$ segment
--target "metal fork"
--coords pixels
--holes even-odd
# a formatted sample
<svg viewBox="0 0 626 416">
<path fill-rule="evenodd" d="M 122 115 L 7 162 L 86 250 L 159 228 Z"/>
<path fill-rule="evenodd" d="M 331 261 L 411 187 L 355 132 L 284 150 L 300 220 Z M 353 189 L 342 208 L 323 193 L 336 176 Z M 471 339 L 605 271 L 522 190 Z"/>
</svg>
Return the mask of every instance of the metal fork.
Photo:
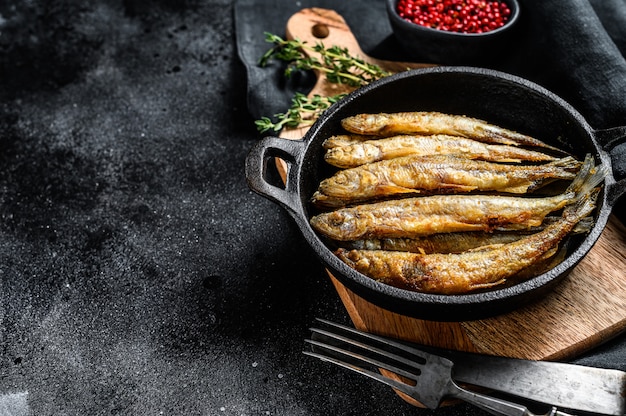
<svg viewBox="0 0 626 416">
<path fill-rule="evenodd" d="M 444 398 L 456 398 L 472 404 L 492 414 L 512 416 L 574 416 L 558 410 L 554 407 L 547 413 L 540 415 L 533 413 L 525 406 L 462 388 L 453 381 L 452 376 L 453 362 L 446 358 L 418 350 L 390 339 L 363 332 L 319 318 L 329 329 L 310 328 L 314 337 L 305 341 L 314 347 L 309 351 L 303 351 L 304 354 L 338 365 L 369 377 L 385 384 L 413 398 L 429 409 L 437 409 Z M 387 370 L 410 381 L 410 383 L 382 375 L 380 369 Z"/>
</svg>

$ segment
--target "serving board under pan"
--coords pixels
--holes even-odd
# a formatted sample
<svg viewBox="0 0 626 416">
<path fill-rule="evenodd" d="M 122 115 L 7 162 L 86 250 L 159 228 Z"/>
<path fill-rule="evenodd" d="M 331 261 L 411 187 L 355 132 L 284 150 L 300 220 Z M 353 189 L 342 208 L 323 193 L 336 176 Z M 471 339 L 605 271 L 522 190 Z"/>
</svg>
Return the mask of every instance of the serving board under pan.
<svg viewBox="0 0 626 416">
<path fill-rule="evenodd" d="M 329 273 L 330 278 L 356 328 L 422 344 L 465 351 L 528 359 L 566 360 L 575 357 L 626 330 L 626 229 L 615 216 L 611 216 L 603 234 L 590 252 L 570 274 L 545 298 L 509 313 L 485 319 L 460 322 L 442 322 L 428 321 L 405 316 L 383 309 L 354 294 Z M 424 64 L 411 64 L 376 60 L 364 54 L 343 18 L 332 10 L 313 8 L 302 10 L 291 17 L 287 24 L 287 37 L 300 39 L 312 44 L 322 41 L 326 46 L 339 46 L 347 48 L 351 53 L 391 71 L 428 66 Z M 336 85 L 327 83 L 323 75 L 318 75 L 317 83 L 309 94 L 333 95 L 339 92 Z M 283 130 L 280 136 L 284 138 L 302 138 L 307 128 Z M 281 160 L 277 160 L 277 166 L 284 178 L 286 166 Z"/>
</svg>

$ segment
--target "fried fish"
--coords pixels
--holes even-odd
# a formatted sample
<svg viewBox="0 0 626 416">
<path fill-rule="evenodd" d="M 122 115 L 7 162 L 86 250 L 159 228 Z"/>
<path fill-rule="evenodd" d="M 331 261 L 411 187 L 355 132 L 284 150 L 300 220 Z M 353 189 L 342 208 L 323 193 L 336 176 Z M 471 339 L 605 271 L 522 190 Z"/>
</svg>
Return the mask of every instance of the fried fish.
<svg viewBox="0 0 626 416">
<path fill-rule="evenodd" d="M 466 293 L 477 290 L 489 288 L 502 283 L 519 272 L 548 258 L 557 253 L 559 242 L 570 233 L 577 223 L 593 211 L 597 194 L 599 189 L 595 189 L 581 196 L 564 210 L 561 220 L 550 225 L 542 231 L 525 237 L 515 242 L 485 247 L 481 249 L 452 254 L 424 254 L 394 251 L 372 250 L 354 250 L 338 249 L 335 254 L 352 268 L 372 278 L 387 284 L 401 288 L 415 291 L 448 295 Z"/>
<path fill-rule="evenodd" d="M 555 160 L 555 156 L 540 152 L 512 146 L 488 144 L 479 141 L 458 136 L 453 136 L 442 134 L 432 135 L 400 135 L 372 140 L 370 136 L 342 135 L 332 136 L 325 141 L 323 145 L 327 150 L 324 157 L 327 163 L 340 168 L 350 168 L 374 162 L 412 155 L 422 156 L 452 154 L 472 159 L 479 159 L 488 161 L 517 163 L 522 161 L 543 162 Z"/>
<path fill-rule="evenodd" d="M 360 114 L 344 118 L 341 125 L 347 132 L 365 135 L 390 136 L 400 134 L 445 134 L 469 138 L 488 143 L 521 146 L 535 146 L 561 151 L 533 137 L 494 125 L 480 119 L 459 115 L 447 114 L 439 112 L 398 112 L 394 113 Z"/>
<path fill-rule="evenodd" d="M 357 205 L 319 214 L 311 218 L 310 223 L 317 232 L 331 239 L 342 241 L 375 238 L 411 238 L 445 232 L 488 231 L 500 229 L 523 229 L 540 225 L 545 216 L 574 202 L 581 193 L 587 192 L 603 180 L 604 174 L 600 176 L 589 155 L 583 163 L 578 174 L 567 189 L 559 195 L 543 197 L 525 197 L 494 195 L 437 195 L 409 198 Z"/>
<path fill-rule="evenodd" d="M 438 253 L 458 253 L 483 247 L 511 243 L 519 240 L 530 234 L 543 230 L 547 226 L 560 220 L 560 217 L 550 216 L 545 218 L 542 224 L 537 227 L 532 227 L 526 230 L 503 232 L 465 232 L 443 233 L 413 238 L 394 238 L 372 239 L 349 241 L 341 244 L 343 248 L 362 250 L 379 250 L 412 252 L 425 254 Z M 581 220 L 572 231 L 572 234 L 587 233 L 593 225 L 593 218 L 587 217 Z"/>
<path fill-rule="evenodd" d="M 437 193 L 441 194 L 458 193 L 465 193 L 473 191 L 491 191 L 517 194 L 530 192 L 553 180 L 559 179 L 572 180 L 582 163 L 570 156 L 549 163 L 536 165 L 512 165 L 462 158 L 455 155 L 440 155 L 420 156 L 412 155 L 368 164 L 338 171 L 332 177 L 322 180 L 311 201 L 319 207 L 332 208 L 399 195 L 405 196 Z"/>
</svg>

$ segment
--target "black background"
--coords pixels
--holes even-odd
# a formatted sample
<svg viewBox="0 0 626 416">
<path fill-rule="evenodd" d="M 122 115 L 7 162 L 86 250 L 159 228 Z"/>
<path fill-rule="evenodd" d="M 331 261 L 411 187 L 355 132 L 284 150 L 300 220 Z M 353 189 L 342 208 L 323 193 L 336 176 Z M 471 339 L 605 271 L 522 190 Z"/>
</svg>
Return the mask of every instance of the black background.
<svg viewBox="0 0 626 416">
<path fill-rule="evenodd" d="M 239 60 L 237 46 L 264 49 L 262 31 L 281 32 L 287 14 L 307 5 L 300 2 L 173 1 L 105 0 L 86 2 L 64 0 L 0 3 L 0 354 L 0 414 L 21 415 L 191 415 L 480 414 L 464 404 L 438 412 L 414 409 L 382 385 L 302 356 L 303 340 L 316 316 L 348 323 L 347 315 L 322 268 L 288 216 L 275 205 L 247 189 L 242 167 L 248 150 L 259 137 L 252 123 L 259 113 L 272 114 L 268 101 L 280 108 L 270 83 L 264 91 L 251 89 L 250 61 Z M 623 58 L 609 45 L 595 42 L 598 54 L 613 57 L 599 69 L 562 63 L 562 50 L 549 54 L 539 47 L 539 62 L 524 71 L 549 86 L 553 79 L 568 80 L 567 97 L 598 129 L 623 124 L 626 105 Z M 344 17 L 368 23 L 354 28 L 366 51 L 394 52 L 381 1 L 356 2 Z M 624 369 L 625 353 L 623 336 L 581 358 L 576 362 Z M 591 19 L 595 29 L 585 26 L 586 32 L 599 34 L 596 14 L 574 13 L 562 1 L 540 2 L 547 11 L 558 4 L 561 14 Z M 550 45 L 557 39 L 547 30 L 535 41 Z M 252 27 L 240 13 L 256 6 Z M 601 79 L 579 84 L 578 80 L 591 72 Z M 541 19 L 525 21 L 529 28 L 542 24 Z"/>
</svg>

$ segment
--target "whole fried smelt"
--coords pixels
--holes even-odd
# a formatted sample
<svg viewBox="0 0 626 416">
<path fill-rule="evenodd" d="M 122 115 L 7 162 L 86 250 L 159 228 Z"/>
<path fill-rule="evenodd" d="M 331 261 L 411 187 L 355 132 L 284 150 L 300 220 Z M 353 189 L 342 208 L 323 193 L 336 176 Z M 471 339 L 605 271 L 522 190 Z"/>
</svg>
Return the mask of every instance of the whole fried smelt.
<svg viewBox="0 0 626 416">
<path fill-rule="evenodd" d="M 445 294 L 462 294 L 481 289 L 486 289 L 505 282 L 509 278 L 528 267 L 534 265 L 556 253 L 560 241 L 569 234 L 579 220 L 592 212 L 595 207 L 595 202 L 598 189 L 583 196 L 565 209 L 561 220 L 547 227 L 541 232 L 527 236 L 515 242 L 490 247 L 485 249 L 454 254 L 423 254 L 393 251 L 369 250 L 351 250 L 339 249 L 336 253 L 339 258 L 354 269 L 378 281 L 404 289 L 428 293 Z"/>
<path fill-rule="evenodd" d="M 412 252 L 425 254 L 438 253 L 459 253 L 471 250 L 476 250 L 482 247 L 487 247 L 514 242 L 519 240 L 530 234 L 543 230 L 547 226 L 560 220 L 560 217 L 548 216 L 540 226 L 514 232 L 466 232 L 444 233 L 414 238 L 390 238 L 349 241 L 341 245 L 345 248 L 361 250 L 379 250 Z M 581 220 L 572 231 L 572 233 L 587 233 L 593 225 L 593 218 L 587 217 Z"/>
<path fill-rule="evenodd" d="M 377 162 L 339 171 L 329 178 L 322 180 L 311 201 L 319 207 L 330 208 L 340 207 L 355 203 L 395 196 L 399 194 L 405 196 L 437 193 L 441 194 L 454 193 L 464 193 L 474 191 L 494 191 L 508 193 L 523 193 L 530 192 L 553 180 L 560 179 L 572 180 L 582 163 L 570 156 L 546 164 L 534 165 L 509 165 L 485 161 L 466 159 L 451 155 L 417 156 L 413 155 Z"/>
<path fill-rule="evenodd" d="M 482 231 L 523 229 L 540 225 L 545 216 L 574 202 L 578 196 L 601 183 L 606 173 L 604 167 L 594 167 L 593 160 L 589 155 L 585 160 L 577 176 L 564 193 L 554 196 L 533 198 L 493 195 L 437 195 L 386 201 L 343 208 L 333 211 L 319 214 L 311 218 L 310 223 L 315 230 L 328 238 L 341 241 L 388 238 L 413 238 L 426 235 L 449 232 Z"/>
<path fill-rule="evenodd" d="M 342 168 L 350 168 L 373 162 L 411 155 L 423 156 L 434 155 L 454 154 L 472 159 L 478 159 L 497 162 L 519 162 L 523 161 L 542 162 L 556 160 L 554 156 L 544 153 L 511 146 L 488 144 L 467 138 L 442 134 L 433 135 L 399 135 L 386 138 L 371 140 L 360 140 L 361 136 L 355 139 L 353 135 L 333 136 L 327 140 L 329 146 L 325 156 L 325 161 L 334 166 Z"/>
<path fill-rule="evenodd" d="M 554 150 L 558 149 L 530 136 L 526 135 L 494 125 L 482 120 L 461 115 L 455 115 L 436 112 L 400 112 L 394 113 L 360 114 L 342 119 L 342 127 L 349 132 L 357 134 L 384 136 L 390 136 L 400 134 L 445 134 L 470 138 L 488 143 L 513 145 L 518 146 L 522 145 L 542 147 Z"/>
<path fill-rule="evenodd" d="M 511 230 L 522 229 L 539 225 L 547 214 L 562 208 L 574 200 L 575 193 L 569 192 L 554 197 L 532 198 L 512 197 L 489 195 L 440 195 L 402 199 L 355 206 L 320 214 L 311 218 L 311 225 L 319 233 L 333 240 L 344 241 L 363 239 L 398 238 L 413 238 L 440 233 L 475 231 L 489 231 L 503 229 Z"/>
</svg>

